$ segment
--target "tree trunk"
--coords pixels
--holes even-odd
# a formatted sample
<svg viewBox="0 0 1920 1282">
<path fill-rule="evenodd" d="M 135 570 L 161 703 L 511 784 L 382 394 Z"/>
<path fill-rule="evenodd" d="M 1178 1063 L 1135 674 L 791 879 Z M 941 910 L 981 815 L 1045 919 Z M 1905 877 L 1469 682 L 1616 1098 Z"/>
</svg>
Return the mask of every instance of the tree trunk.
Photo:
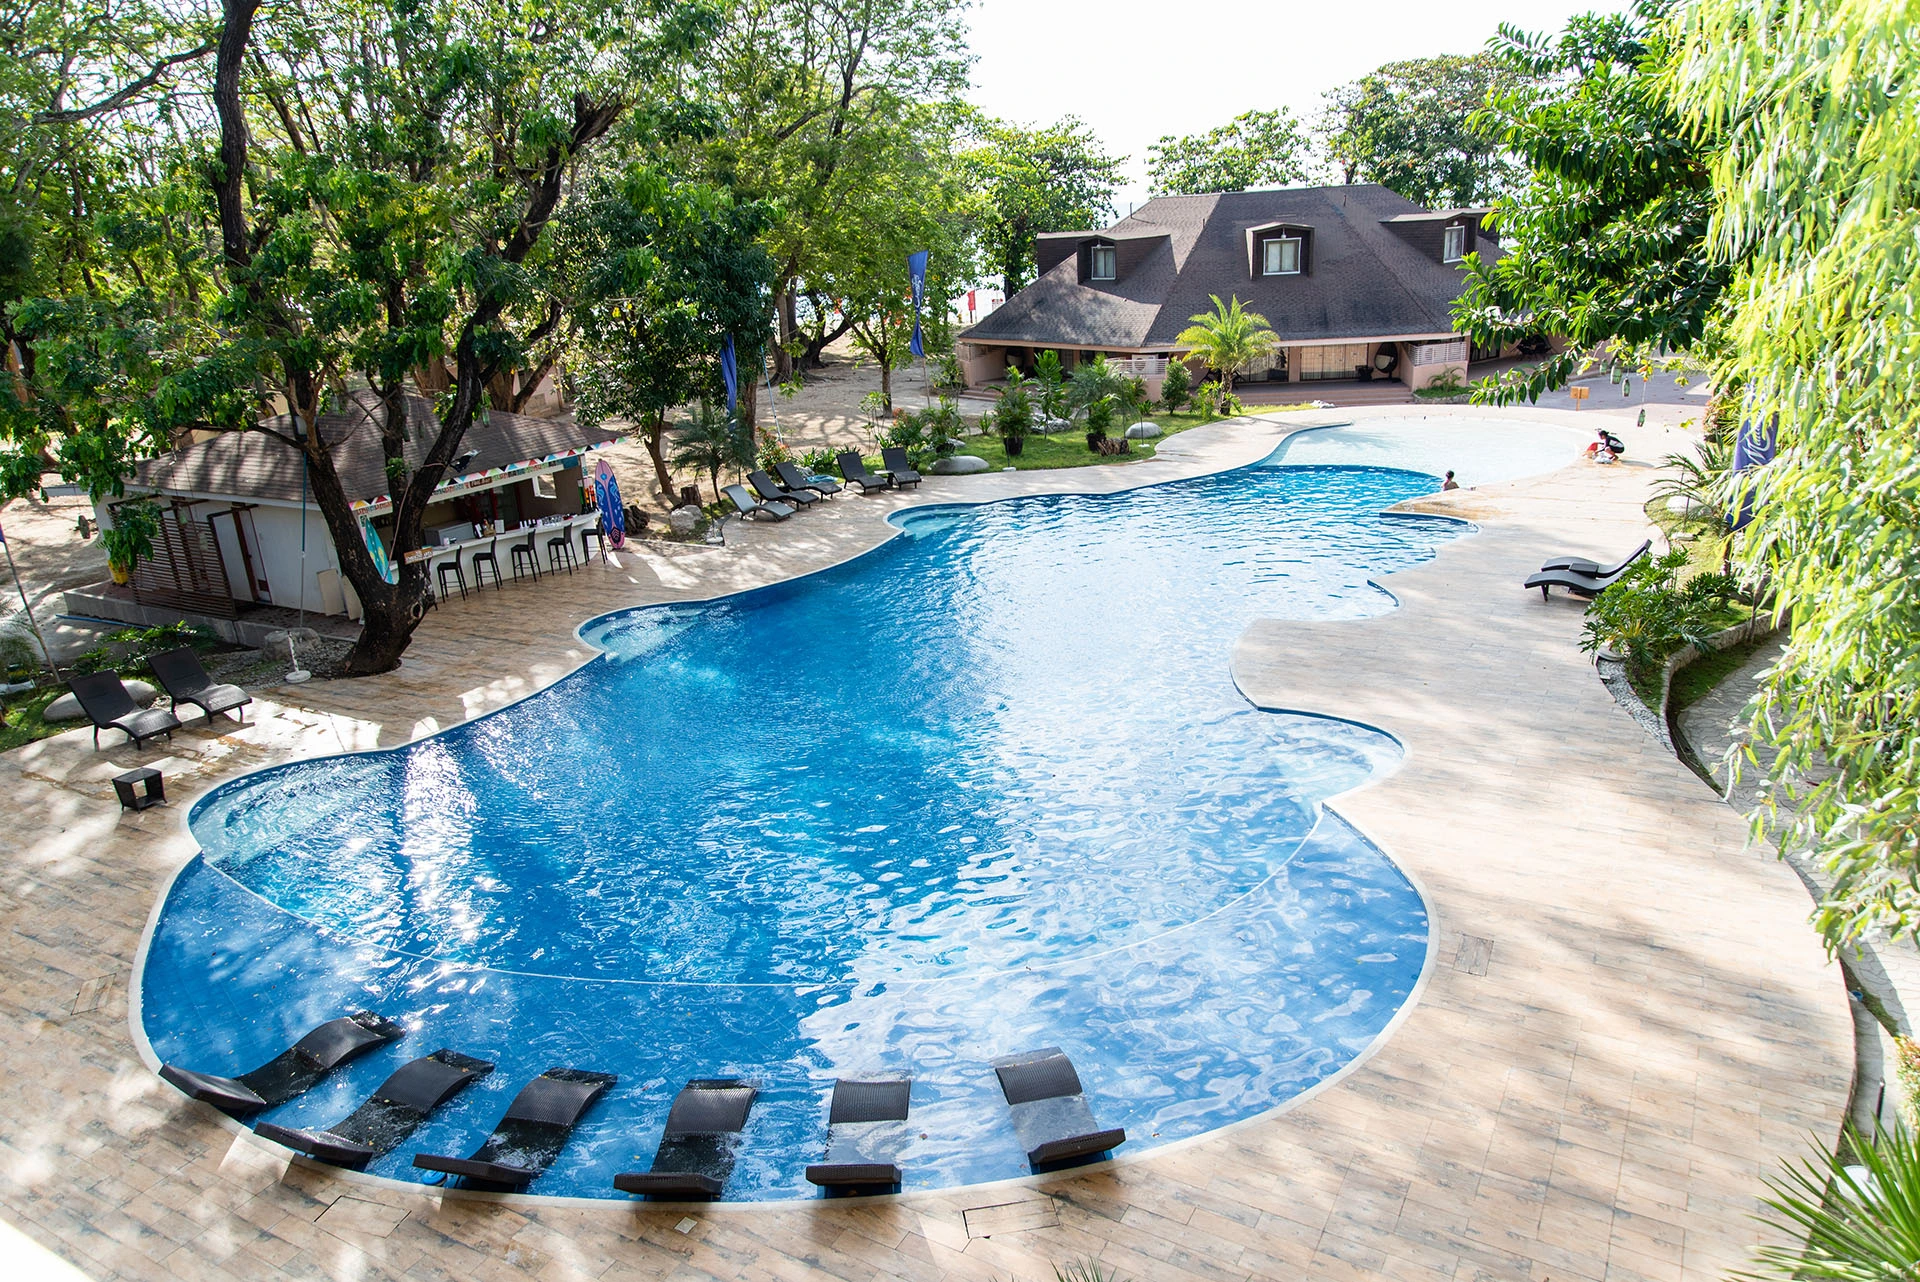
<svg viewBox="0 0 1920 1282">
<path fill-rule="evenodd" d="M 664 453 L 666 418 L 661 414 L 654 423 L 642 430 L 643 441 L 654 467 L 658 485 L 669 508 L 676 506 L 676 496 L 673 478 Z"/>
<path fill-rule="evenodd" d="M 791 278 L 782 281 L 775 291 L 774 300 L 778 326 L 778 340 L 774 352 L 775 380 L 782 383 L 790 381 L 794 374 L 793 358 L 789 349 L 796 329 L 795 307 Z"/>
<path fill-rule="evenodd" d="M 893 410 L 892 383 L 892 371 L 890 359 L 884 354 L 879 361 L 881 376 L 881 391 L 888 411 Z"/>
</svg>

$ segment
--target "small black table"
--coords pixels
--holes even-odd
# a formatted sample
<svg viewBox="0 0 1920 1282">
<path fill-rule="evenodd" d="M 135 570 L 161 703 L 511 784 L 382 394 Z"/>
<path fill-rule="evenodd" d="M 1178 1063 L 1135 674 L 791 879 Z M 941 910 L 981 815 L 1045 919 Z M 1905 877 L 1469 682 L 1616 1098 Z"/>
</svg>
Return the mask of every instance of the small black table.
<svg viewBox="0 0 1920 1282">
<path fill-rule="evenodd" d="M 113 780 L 115 790 L 123 809 L 142 811 L 152 806 L 166 804 L 162 772 L 152 767 L 140 767 L 116 776 Z M 136 793 L 136 787 L 142 786 L 142 790 Z"/>
</svg>

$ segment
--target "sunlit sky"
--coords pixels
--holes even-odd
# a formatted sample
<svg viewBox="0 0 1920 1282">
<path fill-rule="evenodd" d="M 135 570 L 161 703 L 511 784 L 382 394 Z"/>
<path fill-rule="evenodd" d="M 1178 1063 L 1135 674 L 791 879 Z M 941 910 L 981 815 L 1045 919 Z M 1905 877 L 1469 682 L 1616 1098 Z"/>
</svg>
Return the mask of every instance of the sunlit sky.
<svg viewBox="0 0 1920 1282">
<path fill-rule="evenodd" d="M 1479 50 L 1504 20 L 1530 31 L 1557 31 L 1573 13 L 1624 9 L 1622 0 L 1467 0 L 1374 4 L 1215 0 L 1188 5 L 1113 0 L 975 0 L 972 12 L 975 103 L 997 116 L 1026 123 L 1048 122 L 1071 112 L 1090 124 L 1111 151 L 1126 154 L 1128 181 L 1117 199 L 1120 213 L 1146 197 L 1145 154 L 1162 135 L 1203 132 L 1249 109 L 1285 106 L 1308 124 L 1318 113 L 1322 93 L 1390 61 Z"/>
</svg>

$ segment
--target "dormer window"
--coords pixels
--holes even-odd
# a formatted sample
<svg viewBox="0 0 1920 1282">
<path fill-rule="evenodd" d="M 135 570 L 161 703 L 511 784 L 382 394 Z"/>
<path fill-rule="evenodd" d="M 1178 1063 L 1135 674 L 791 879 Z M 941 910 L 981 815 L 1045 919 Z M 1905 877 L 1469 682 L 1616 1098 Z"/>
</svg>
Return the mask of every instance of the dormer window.
<svg viewBox="0 0 1920 1282">
<path fill-rule="evenodd" d="M 1443 263 L 1457 263 L 1462 261 L 1466 255 L 1467 229 L 1464 225 L 1455 225 L 1445 228 L 1443 243 Z"/>
<path fill-rule="evenodd" d="M 1301 239 L 1297 237 L 1277 237 L 1263 241 L 1263 275 L 1278 275 L 1299 274 L 1301 270 Z"/>
<path fill-rule="evenodd" d="M 1094 281 L 1114 281 L 1117 275 L 1116 248 L 1111 245 L 1093 245 L 1091 249 L 1089 278 Z"/>
</svg>

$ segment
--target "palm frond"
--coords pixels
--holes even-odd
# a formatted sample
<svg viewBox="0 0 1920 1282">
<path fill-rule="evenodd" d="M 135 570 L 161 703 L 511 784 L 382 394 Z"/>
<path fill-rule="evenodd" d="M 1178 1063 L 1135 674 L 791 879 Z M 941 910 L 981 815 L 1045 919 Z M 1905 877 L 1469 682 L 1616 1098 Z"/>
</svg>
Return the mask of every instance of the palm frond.
<svg viewBox="0 0 1920 1282">
<path fill-rule="evenodd" d="M 1782 1174 L 1767 1181 L 1772 1194 L 1763 1200 L 1768 1212 L 1757 1218 L 1800 1246 L 1768 1245 L 1755 1252 L 1756 1271 L 1737 1275 L 1749 1279 L 1822 1279 L 1838 1282 L 1905 1282 L 1920 1276 L 1920 1143 L 1912 1133 L 1877 1130 L 1871 1144 L 1850 1126 L 1845 1130 L 1846 1147 L 1858 1156 L 1855 1166 L 1816 1143 L 1813 1157 L 1783 1163 Z"/>
</svg>

